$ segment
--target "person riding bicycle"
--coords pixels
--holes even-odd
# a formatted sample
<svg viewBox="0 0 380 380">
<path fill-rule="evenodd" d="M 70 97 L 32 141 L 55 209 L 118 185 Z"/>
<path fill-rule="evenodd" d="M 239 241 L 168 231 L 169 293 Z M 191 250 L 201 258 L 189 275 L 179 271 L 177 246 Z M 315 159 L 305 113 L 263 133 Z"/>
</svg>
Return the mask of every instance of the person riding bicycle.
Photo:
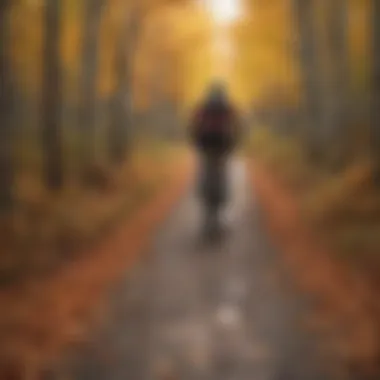
<svg viewBox="0 0 380 380">
<path fill-rule="evenodd" d="M 203 102 L 196 109 L 191 125 L 191 133 L 193 142 L 198 151 L 201 161 L 201 177 L 200 186 L 201 194 L 208 205 L 215 204 L 216 207 L 225 202 L 227 197 L 227 188 L 226 167 L 227 159 L 236 146 L 238 138 L 238 120 L 237 113 L 228 96 L 227 91 L 222 83 L 213 83 Z"/>
</svg>

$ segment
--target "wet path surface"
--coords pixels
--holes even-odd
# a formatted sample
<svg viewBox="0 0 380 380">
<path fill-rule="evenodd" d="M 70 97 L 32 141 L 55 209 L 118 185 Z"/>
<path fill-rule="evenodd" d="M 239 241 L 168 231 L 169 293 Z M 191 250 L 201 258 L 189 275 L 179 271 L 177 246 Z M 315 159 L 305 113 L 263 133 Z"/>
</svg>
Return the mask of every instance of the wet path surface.
<svg viewBox="0 0 380 380">
<path fill-rule="evenodd" d="M 306 302 L 291 289 L 285 272 L 281 267 L 281 258 L 272 246 L 263 226 L 262 215 L 249 187 L 242 163 L 236 161 L 231 165 L 232 201 L 225 213 L 225 233 L 215 242 L 208 242 L 202 237 L 200 210 L 192 189 L 162 227 L 147 259 L 117 288 L 112 297 L 109 316 L 107 321 L 91 342 L 73 355 L 75 359 L 65 366 L 65 378 L 79 380 L 148 380 L 163 379 L 204 380 L 329 380 L 323 368 L 326 364 L 318 355 L 316 350 L 317 340 L 302 329 Z"/>
</svg>

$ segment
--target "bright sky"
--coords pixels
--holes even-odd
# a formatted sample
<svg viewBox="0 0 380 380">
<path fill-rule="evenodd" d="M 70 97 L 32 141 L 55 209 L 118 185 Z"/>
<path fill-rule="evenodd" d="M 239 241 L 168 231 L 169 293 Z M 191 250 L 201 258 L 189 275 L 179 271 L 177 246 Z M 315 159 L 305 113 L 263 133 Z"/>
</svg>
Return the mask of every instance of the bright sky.
<svg viewBox="0 0 380 380">
<path fill-rule="evenodd" d="M 211 37 L 210 54 L 210 67 L 200 86 L 209 85 L 210 81 L 217 79 L 222 80 L 230 87 L 231 96 L 233 91 L 233 85 L 236 60 L 235 59 L 235 53 L 234 39 L 232 33 L 232 27 L 243 15 L 245 0 L 196 0 L 199 6 L 208 14 Z"/>
<path fill-rule="evenodd" d="M 241 16 L 242 10 L 241 0 L 203 0 L 203 4 L 211 16 L 214 22 L 214 38 L 213 36 L 214 44 L 214 71 L 216 76 L 227 78 L 229 75 L 232 69 L 234 58 L 234 51 L 231 39 L 229 27 L 232 24 Z"/>
<path fill-rule="evenodd" d="M 220 24 L 227 24 L 234 21 L 240 16 L 241 10 L 241 5 L 240 0 L 205 0 L 204 2 L 207 8 L 210 12 L 215 21 Z"/>
</svg>

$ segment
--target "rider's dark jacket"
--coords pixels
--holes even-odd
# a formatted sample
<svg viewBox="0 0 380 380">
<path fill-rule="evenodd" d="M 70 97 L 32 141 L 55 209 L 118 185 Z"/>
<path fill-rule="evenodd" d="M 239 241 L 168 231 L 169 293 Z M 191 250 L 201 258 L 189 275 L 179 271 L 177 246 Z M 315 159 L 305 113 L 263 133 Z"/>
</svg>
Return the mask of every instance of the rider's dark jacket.
<svg viewBox="0 0 380 380">
<path fill-rule="evenodd" d="M 194 118 L 191 125 L 191 134 L 194 143 L 199 150 L 206 153 L 209 152 L 213 152 L 223 154 L 229 153 L 235 146 L 237 138 L 237 121 L 236 112 L 229 102 L 223 99 L 215 101 L 208 101 L 203 104 L 196 110 Z"/>
</svg>

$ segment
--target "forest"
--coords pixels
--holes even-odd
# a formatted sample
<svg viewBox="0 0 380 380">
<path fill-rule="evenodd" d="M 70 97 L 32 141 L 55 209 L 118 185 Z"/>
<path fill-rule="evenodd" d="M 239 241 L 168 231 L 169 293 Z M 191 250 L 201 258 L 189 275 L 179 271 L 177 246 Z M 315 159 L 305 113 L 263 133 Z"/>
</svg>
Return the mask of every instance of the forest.
<svg viewBox="0 0 380 380">
<path fill-rule="evenodd" d="M 269 234 L 281 251 L 311 252 L 306 260 L 303 254 L 289 256 L 290 265 L 300 275 L 301 288 L 326 287 L 321 300 L 332 329 L 340 329 L 336 353 L 354 375 L 380 373 L 380 305 L 377 298 L 380 284 L 380 9 L 379 0 L 150 0 L 0 0 L 0 240 L 0 379 L 40 379 L 40 368 L 54 360 L 77 337 L 76 326 L 88 325 L 96 303 L 126 267 L 131 268 L 161 222 L 161 217 L 187 189 L 196 166 L 188 130 L 192 115 L 214 78 L 222 78 L 239 113 L 243 134 L 237 153 L 253 183 L 252 188 L 268 216 Z M 125 223 L 132 227 L 119 244 L 112 234 Z M 99 248 L 108 238 L 129 253 L 118 254 L 116 248 Z M 42 309 L 47 317 L 38 317 Z"/>
</svg>

